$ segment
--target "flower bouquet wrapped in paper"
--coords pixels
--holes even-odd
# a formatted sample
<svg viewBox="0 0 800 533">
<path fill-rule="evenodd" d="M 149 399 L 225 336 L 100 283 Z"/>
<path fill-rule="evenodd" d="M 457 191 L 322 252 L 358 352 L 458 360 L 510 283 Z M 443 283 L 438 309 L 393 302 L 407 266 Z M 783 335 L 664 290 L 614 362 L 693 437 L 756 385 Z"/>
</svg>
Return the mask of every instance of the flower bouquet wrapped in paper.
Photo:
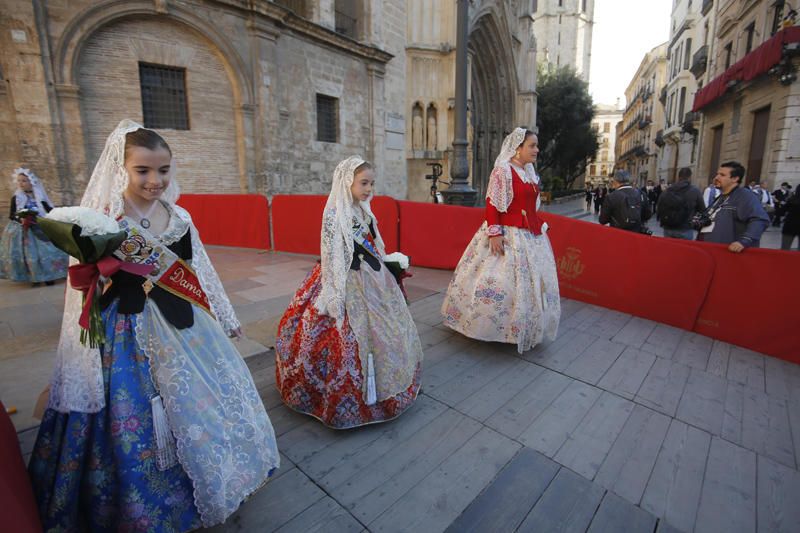
<svg viewBox="0 0 800 533">
<path fill-rule="evenodd" d="M 410 265 L 410 261 L 409 257 L 399 252 L 395 252 L 384 256 L 383 261 L 386 266 L 394 276 L 407 302 L 408 302 L 408 298 L 406 290 L 403 283 L 403 280 L 413 276 L 408 270 Z"/>
<path fill-rule="evenodd" d="M 122 270 L 139 275 L 145 275 L 152 270 L 152 265 L 142 265 L 123 262 L 112 255 L 126 238 L 126 232 L 121 230 L 117 222 L 93 209 L 84 207 L 64 207 L 53 209 L 47 216 L 38 218 L 38 224 L 55 246 L 80 262 L 69 267 L 68 275 L 71 287 L 83 293 L 83 311 L 78 322 L 82 329 L 80 339 L 83 344 L 95 348 L 104 342 L 104 330 L 100 313 L 99 302 L 100 293 L 97 289 L 101 278 L 109 278 L 118 271 Z"/>
</svg>

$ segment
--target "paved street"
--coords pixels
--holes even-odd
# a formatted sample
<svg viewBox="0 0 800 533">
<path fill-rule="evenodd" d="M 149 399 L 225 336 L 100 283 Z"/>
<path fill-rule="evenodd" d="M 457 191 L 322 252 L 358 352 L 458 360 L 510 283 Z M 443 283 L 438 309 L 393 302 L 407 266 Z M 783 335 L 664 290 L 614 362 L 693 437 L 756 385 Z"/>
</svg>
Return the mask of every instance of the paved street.
<svg viewBox="0 0 800 533">
<path fill-rule="evenodd" d="M 249 338 L 240 344 L 276 430 L 283 463 L 275 478 L 215 532 L 261 531 L 448 531 L 766 532 L 800 532 L 800 471 L 800 367 L 655 322 L 565 299 L 559 338 L 520 356 L 509 346 L 471 341 L 442 327 L 439 310 L 451 272 L 417 268 L 408 284 L 412 310 L 425 350 L 423 392 L 414 406 L 396 421 L 349 431 L 334 431 L 283 406 L 274 386 L 273 342 L 276 325 L 291 295 L 315 262 L 313 257 L 213 247 L 210 251 Z M 36 397 L 48 380 L 59 326 L 63 284 L 35 289 L 2 281 L 0 287 L 0 399 L 20 409 L 14 417 L 25 453 L 31 452 L 36 422 L 29 416 Z"/>
</svg>

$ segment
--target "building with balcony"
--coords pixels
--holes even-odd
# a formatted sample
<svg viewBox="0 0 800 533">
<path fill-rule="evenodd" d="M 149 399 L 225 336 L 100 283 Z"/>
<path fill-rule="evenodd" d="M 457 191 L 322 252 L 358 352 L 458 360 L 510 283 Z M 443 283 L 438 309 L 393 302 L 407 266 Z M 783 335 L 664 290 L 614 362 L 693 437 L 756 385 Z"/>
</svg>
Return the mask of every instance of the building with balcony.
<svg viewBox="0 0 800 533">
<path fill-rule="evenodd" d="M 692 103 L 696 92 L 703 83 L 707 72 L 709 42 L 712 37 L 715 11 L 711 0 L 702 3 L 695 0 L 678 0 L 673 3 L 670 25 L 670 37 L 667 54 L 668 59 L 666 83 L 662 92 L 662 104 L 665 108 L 665 122 L 660 140 L 658 160 L 658 178 L 670 183 L 675 182 L 679 168 L 688 167 L 696 174 L 696 165 L 700 120 L 700 114 L 691 113 Z"/>
<path fill-rule="evenodd" d="M 771 190 L 784 181 L 794 185 L 800 181 L 800 109 L 796 104 L 800 99 L 800 83 L 796 82 L 800 44 L 800 27 L 796 26 L 792 3 L 781 0 L 730 0 L 711 2 L 714 22 L 705 55 L 707 59 L 704 66 L 701 54 L 691 71 L 702 72 L 705 68 L 706 81 L 693 100 L 692 111 L 701 113 L 696 179 L 698 185 L 704 185 L 724 160 L 737 160 L 746 166 L 746 182 L 765 181 Z"/>
<path fill-rule="evenodd" d="M 625 92 L 627 105 L 623 113 L 621 130 L 616 141 L 620 153 L 615 163 L 615 168 L 629 171 L 636 182 L 641 183 L 657 177 L 657 160 L 660 147 L 656 144 L 657 132 L 663 128 L 664 120 L 664 107 L 660 102 L 667 71 L 667 51 L 668 43 L 663 43 L 646 54 Z"/>
<path fill-rule="evenodd" d="M 607 184 L 613 174 L 616 160 L 616 127 L 623 117 L 623 112 L 618 101 L 616 105 L 606 105 L 600 104 L 595 107 L 595 113 L 592 123 L 592 128 L 597 132 L 599 146 L 594 161 L 589 164 L 585 178 L 585 183 L 595 186 Z"/>
</svg>

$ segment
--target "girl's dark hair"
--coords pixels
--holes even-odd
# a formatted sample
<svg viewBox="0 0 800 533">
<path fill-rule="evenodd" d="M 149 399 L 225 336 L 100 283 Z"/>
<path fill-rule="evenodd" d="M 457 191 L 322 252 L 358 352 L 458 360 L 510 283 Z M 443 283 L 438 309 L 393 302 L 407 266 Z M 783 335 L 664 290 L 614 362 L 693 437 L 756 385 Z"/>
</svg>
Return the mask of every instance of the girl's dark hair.
<svg viewBox="0 0 800 533">
<path fill-rule="evenodd" d="M 135 146 L 146 148 L 150 150 L 155 150 L 158 148 L 164 148 L 172 155 L 171 149 L 166 141 L 159 134 L 152 130 L 141 128 L 126 134 L 126 146 L 125 144 L 126 155 L 129 148 Z"/>
<path fill-rule="evenodd" d="M 357 167 L 355 168 L 353 176 L 354 176 L 363 171 L 363 170 L 372 169 L 374 168 L 372 164 L 369 162 L 365 161 Z"/>
<path fill-rule="evenodd" d="M 529 137 L 536 134 L 534 132 L 530 130 L 527 129 L 526 128 L 525 133 L 523 140 L 519 145 L 517 148 L 521 147 L 527 139 Z"/>
</svg>

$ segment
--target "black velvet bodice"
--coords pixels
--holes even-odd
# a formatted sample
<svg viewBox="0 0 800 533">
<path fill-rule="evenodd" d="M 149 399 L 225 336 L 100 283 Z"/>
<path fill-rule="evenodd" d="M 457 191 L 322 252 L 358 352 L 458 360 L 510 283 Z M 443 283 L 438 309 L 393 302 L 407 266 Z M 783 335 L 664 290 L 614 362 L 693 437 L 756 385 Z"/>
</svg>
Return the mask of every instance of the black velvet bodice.
<svg viewBox="0 0 800 533">
<path fill-rule="evenodd" d="M 147 298 L 151 298 L 169 323 L 179 330 L 193 326 L 193 315 L 192 304 L 157 286 L 153 286 L 149 294 L 145 293 L 143 286 L 145 278 L 131 273 L 120 271 L 112 276 L 110 288 L 101 296 L 101 306 L 104 310 L 115 299 L 119 297 L 118 312 L 122 314 L 137 314 L 142 312 Z M 192 247 L 191 234 L 187 227 L 186 233 L 178 240 L 167 247 L 185 261 L 192 260 Z"/>
<path fill-rule="evenodd" d="M 352 261 L 350 266 L 350 270 L 360 270 L 361 264 L 361 258 L 375 271 L 380 271 L 381 267 L 381 261 L 364 248 L 361 244 L 354 240 L 354 251 Z M 369 227 L 370 233 L 374 239 L 377 236 L 371 221 Z"/>
</svg>

